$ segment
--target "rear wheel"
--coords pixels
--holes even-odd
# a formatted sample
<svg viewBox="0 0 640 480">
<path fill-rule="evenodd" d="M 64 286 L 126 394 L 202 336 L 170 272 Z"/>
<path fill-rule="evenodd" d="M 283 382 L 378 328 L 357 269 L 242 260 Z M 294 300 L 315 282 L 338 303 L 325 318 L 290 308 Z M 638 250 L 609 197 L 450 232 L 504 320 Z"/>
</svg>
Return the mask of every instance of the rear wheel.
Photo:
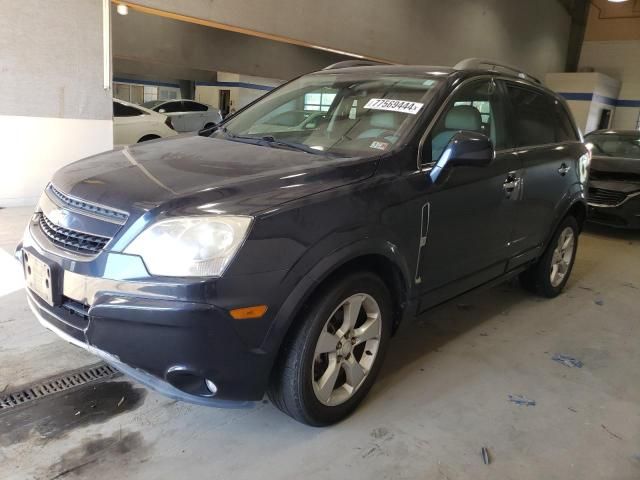
<svg viewBox="0 0 640 480">
<path fill-rule="evenodd" d="M 326 286 L 314 298 L 295 329 L 285 342 L 280 358 L 276 365 L 268 394 L 272 401 L 279 409 L 301 422 L 315 426 L 323 426 L 335 423 L 345 418 L 357 407 L 373 384 L 380 368 L 390 335 L 391 317 L 391 302 L 389 293 L 384 283 L 374 274 L 364 272 L 349 275 Z"/>
<path fill-rule="evenodd" d="M 573 267 L 578 243 L 579 228 L 576 219 L 572 216 L 567 216 L 557 229 L 552 240 L 541 258 L 527 270 L 520 275 L 521 282 L 526 288 L 549 298 L 559 295 L 567 283 Z"/>
</svg>

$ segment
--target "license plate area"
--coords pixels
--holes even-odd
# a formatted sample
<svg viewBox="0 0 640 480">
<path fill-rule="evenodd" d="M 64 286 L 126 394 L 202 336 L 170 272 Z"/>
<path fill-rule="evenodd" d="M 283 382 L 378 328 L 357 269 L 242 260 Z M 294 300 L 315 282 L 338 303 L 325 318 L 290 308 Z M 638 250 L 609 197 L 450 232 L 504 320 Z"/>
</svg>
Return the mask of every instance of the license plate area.
<svg viewBox="0 0 640 480">
<path fill-rule="evenodd" d="M 55 265 L 42 260 L 32 253 L 27 251 L 23 251 L 23 262 L 26 285 L 29 289 L 48 304 L 53 306 L 59 303 L 59 291 Z"/>
</svg>

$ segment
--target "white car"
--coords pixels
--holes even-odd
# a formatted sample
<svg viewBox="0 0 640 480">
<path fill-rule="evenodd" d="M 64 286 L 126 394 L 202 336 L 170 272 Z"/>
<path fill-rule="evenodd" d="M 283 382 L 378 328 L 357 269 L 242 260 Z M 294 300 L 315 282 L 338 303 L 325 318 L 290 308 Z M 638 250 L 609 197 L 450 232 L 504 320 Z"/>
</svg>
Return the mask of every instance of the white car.
<svg viewBox="0 0 640 480">
<path fill-rule="evenodd" d="M 222 117 L 219 110 L 211 106 L 190 100 L 178 100 L 160 100 L 145 102 L 143 106 L 152 110 L 166 115 L 171 118 L 171 122 L 174 129 L 179 132 L 189 132 L 196 131 L 214 126 L 222 121 Z"/>
<path fill-rule="evenodd" d="M 114 145 L 127 145 L 177 135 L 176 131 L 172 129 L 170 119 L 166 116 L 143 107 L 113 98 L 113 121 Z"/>
</svg>

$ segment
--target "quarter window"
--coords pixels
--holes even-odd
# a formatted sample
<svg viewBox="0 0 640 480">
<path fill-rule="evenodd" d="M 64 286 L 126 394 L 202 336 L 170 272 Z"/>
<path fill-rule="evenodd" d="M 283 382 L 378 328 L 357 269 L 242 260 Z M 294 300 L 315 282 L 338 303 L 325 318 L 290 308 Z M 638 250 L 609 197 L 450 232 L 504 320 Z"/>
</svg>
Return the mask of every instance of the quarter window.
<svg viewBox="0 0 640 480">
<path fill-rule="evenodd" d="M 122 104 L 118 102 L 113 102 L 113 117 L 131 117 L 144 115 L 146 113 L 134 107 Z"/>
<path fill-rule="evenodd" d="M 571 121 L 568 113 L 565 107 L 556 99 L 555 102 L 556 117 L 558 125 L 558 129 L 556 133 L 556 138 L 558 142 L 577 141 L 579 138 Z"/>
</svg>

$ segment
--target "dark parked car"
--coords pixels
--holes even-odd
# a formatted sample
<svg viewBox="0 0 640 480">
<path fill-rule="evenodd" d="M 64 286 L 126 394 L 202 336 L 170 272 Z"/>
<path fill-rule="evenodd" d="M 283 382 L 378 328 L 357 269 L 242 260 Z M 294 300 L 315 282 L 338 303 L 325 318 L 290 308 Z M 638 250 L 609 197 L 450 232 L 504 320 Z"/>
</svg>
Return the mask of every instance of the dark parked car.
<svg viewBox="0 0 640 480">
<path fill-rule="evenodd" d="M 276 406 L 299 421 L 314 425 L 328 425 L 350 414 L 372 386 L 394 330 L 432 307 L 479 286 L 491 285 L 518 274 L 527 287 L 549 298 L 558 295 L 569 279 L 586 210 L 584 183 L 589 154 L 562 99 L 525 74 L 468 60 L 454 68 L 339 64 L 292 81 L 256 101 L 220 125 L 193 136 L 153 142 L 98 155 L 61 168 L 45 190 L 16 253 L 24 264 L 29 305 L 42 324 L 63 338 L 98 355 L 132 377 L 171 397 L 206 405 L 236 405 L 261 399 L 266 391 Z M 330 94 L 330 107 L 315 128 L 255 135 L 247 133 L 277 111 L 305 110 L 305 101 Z"/>
<path fill-rule="evenodd" d="M 589 200 L 588 217 L 590 221 L 615 227 L 640 229 L 640 131 L 608 130 L 593 131 L 585 137 L 585 141 L 591 144 L 592 155 L 588 196 Z"/>
</svg>

